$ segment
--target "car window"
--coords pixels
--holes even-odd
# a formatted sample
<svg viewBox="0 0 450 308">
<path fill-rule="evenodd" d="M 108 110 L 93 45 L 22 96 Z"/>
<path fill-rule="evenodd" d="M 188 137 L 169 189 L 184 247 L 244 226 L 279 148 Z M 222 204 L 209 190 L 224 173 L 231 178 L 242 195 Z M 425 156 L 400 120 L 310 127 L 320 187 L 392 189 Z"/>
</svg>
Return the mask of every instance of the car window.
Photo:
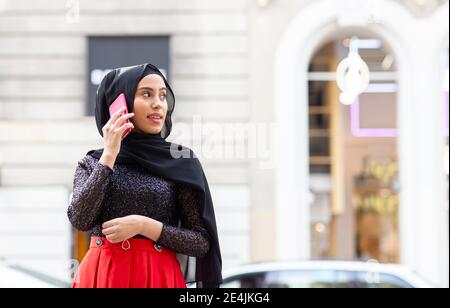
<svg viewBox="0 0 450 308">
<path fill-rule="evenodd" d="M 234 276 L 226 279 L 225 278 L 223 284 L 220 286 L 223 288 L 260 288 L 265 287 L 266 283 L 265 281 L 266 277 L 266 273 L 262 272 L 263 273 L 256 273 Z"/>
<path fill-rule="evenodd" d="M 245 275 L 241 275 L 226 279 L 221 287 L 226 288 L 282 288 L 355 288 L 361 286 L 354 272 L 348 271 L 320 270 L 294 270 L 292 271 L 274 271 L 266 273 L 258 273 Z"/>
<path fill-rule="evenodd" d="M 408 283 L 404 280 L 394 275 L 390 274 L 383 273 L 363 272 L 357 272 L 358 279 L 362 285 L 366 288 L 412 288 L 413 286 Z"/>
<path fill-rule="evenodd" d="M 412 286 L 402 279 L 394 275 L 382 273 L 365 272 L 361 271 L 311 270 L 285 270 L 281 271 L 272 271 L 265 273 L 255 273 L 235 276 L 225 279 L 221 287 L 226 288 L 411 288 Z"/>
<path fill-rule="evenodd" d="M 359 288 L 363 287 L 363 286 L 358 279 L 357 274 L 353 271 L 336 271 L 336 278 L 334 287 L 337 288 Z"/>
<path fill-rule="evenodd" d="M 271 288 L 275 288 L 279 287 L 284 288 L 333 288 L 335 284 L 336 276 L 336 272 L 332 270 L 293 270 L 291 271 L 276 271 L 268 273 L 266 280 L 267 284 L 266 287 Z"/>
</svg>

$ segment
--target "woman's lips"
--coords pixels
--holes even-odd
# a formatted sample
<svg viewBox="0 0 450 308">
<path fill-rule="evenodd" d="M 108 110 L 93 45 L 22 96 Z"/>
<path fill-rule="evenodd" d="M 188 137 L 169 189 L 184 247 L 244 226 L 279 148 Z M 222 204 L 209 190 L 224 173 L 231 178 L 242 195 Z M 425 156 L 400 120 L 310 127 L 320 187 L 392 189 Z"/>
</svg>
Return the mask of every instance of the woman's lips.
<svg viewBox="0 0 450 308">
<path fill-rule="evenodd" d="M 151 114 L 147 116 L 147 119 L 151 122 L 155 124 L 161 124 L 163 119 L 163 116 L 159 114 Z"/>
</svg>

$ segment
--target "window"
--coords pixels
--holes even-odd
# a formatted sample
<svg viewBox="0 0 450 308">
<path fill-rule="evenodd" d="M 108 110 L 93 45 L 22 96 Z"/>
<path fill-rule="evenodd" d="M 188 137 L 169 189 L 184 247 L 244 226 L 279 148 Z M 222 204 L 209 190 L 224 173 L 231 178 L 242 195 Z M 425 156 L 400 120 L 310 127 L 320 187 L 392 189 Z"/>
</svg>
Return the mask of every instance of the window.
<svg viewBox="0 0 450 308">
<path fill-rule="evenodd" d="M 110 36 L 106 37 L 88 37 L 88 65 L 87 88 L 87 115 L 94 115 L 94 108 L 97 88 L 104 76 L 113 68 L 131 66 L 149 62 L 155 65 L 170 79 L 168 75 L 170 63 L 169 36 L 137 36 L 115 37 Z"/>
<path fill-rule="evenodd" d="M 253 274 L 249 274 L 238 276 L 237 276 L 224 280 L 224 283 L 220 286 L 223 288 L 261 288 L 265 287 L 266 283 L 265 281 L 266 277 L 266 273 L 251 273 Z"/>
<path fill-rule="evenodd" d="M 412 286 L 400 278 L 390 274 L 362 272 L 358 272 L 357 274 L 359 282 L 364 288 L 412 288 Z"/>
</svg>

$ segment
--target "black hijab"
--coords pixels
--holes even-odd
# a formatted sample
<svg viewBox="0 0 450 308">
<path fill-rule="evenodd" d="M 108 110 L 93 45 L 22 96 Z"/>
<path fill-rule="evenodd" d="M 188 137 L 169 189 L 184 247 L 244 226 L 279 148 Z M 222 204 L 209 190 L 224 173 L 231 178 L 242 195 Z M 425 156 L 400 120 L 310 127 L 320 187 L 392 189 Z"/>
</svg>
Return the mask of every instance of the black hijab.
<svg viewBox="0 0 450 308">
<path fill-rule="evenodd" d="M 175 105 L 175 98 L 172 90 L 163 74 L 154 66 L 149 63 L 130 67 L 118 68 L 108 73 L 104 78 L 98 88 L 95 109 L 96 122 L 99 133 L 103 136 L 102 128 L 109 119 L 109 107 L 121 92 L 125 94 L 129 112 L 133 111 L 134 98 L 138 83 L 141 79 L 150 74 L 156 74 L 162 77 L 167 89 L 167 101 L 168 107 L 166 119 L 162 131 L 158 134 L 150 134 L 131 132 L 122 142 L 120 152 L 115 162 L 121 164 L 138 164 L 157 176 L 176 183 L 185 184 L 199 191 L 199 200 L 202 219 L 210 237 L 210 250 L 204 258 L 198 258 L 180 254 L 176 254 L 180 262 L 186 283 L 196 282 L 198 287 L 218 287 L 222 282 L 222 261 L 212 200 L 207 180 L 200 162 L 191 149 L 164 140 L 169 136 L 172 126 L 171 116 Z M 100 159 L 104 149 L 90 150 L 87 154 Z"/>
</svg>

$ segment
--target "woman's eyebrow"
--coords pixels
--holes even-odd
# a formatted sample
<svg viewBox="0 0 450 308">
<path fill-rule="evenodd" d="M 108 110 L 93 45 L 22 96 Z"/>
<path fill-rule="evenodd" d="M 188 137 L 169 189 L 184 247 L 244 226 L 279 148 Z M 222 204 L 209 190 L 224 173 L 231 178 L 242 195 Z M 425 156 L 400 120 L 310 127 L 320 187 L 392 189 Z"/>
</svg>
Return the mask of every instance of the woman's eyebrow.
<svg viewBox="0 0 450 308">
<path fill-rule="evenodd" d="M 150 87 L 144 86 L 142 87 L 141 87 L 137 90 L 150 90 L 154 91 L 154 89 Z M 167 89 L 164 87 L 163 87 L 159 89 L 160 91 L 165 90 Z"/>
</svg>

